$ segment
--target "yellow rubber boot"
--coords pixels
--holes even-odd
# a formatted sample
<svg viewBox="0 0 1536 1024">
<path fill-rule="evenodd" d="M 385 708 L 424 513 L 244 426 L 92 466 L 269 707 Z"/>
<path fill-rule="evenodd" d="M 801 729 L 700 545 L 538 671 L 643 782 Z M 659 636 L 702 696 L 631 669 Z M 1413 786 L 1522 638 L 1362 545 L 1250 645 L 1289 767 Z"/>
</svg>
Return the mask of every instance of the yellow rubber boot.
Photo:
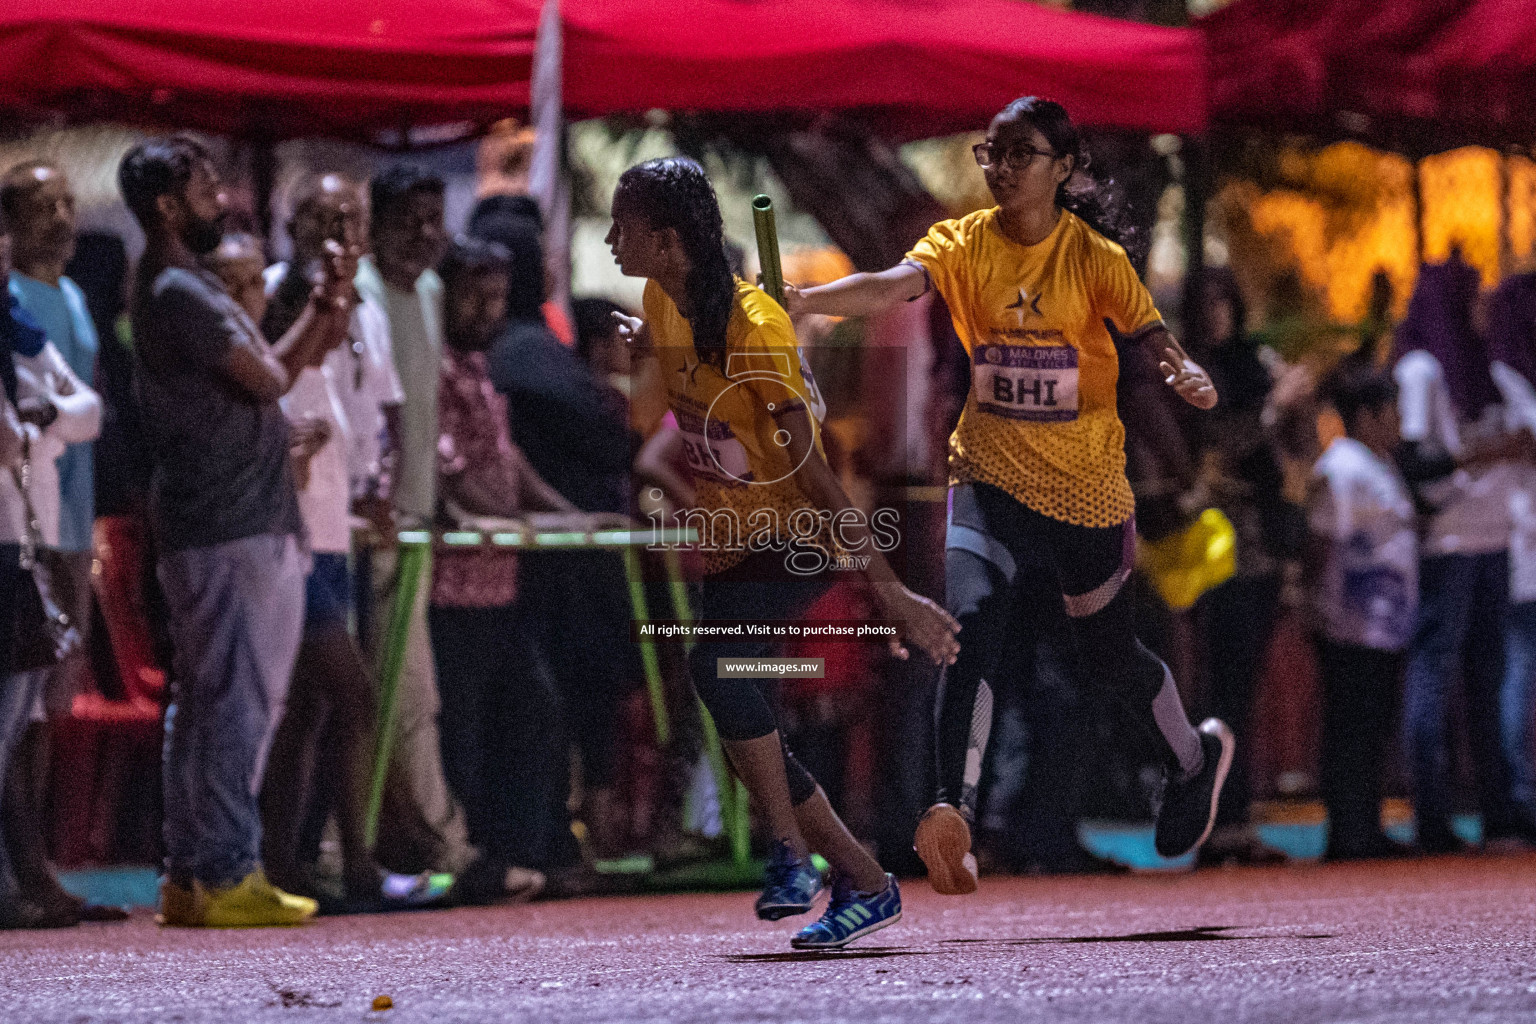
<svg viewBox="0 0 1536 1024">
<path fill-rule="evenodd" d="M 233 886 L 206 890 L 199 882 L 195 885 L 205 901 L 203 924 L 208 927 L 234 928 L 295 925 L 304 923 L 318 912 L 318 903 L 312 899 L 287 893 L 272 885 L 259 868 Z"/>
</svg>

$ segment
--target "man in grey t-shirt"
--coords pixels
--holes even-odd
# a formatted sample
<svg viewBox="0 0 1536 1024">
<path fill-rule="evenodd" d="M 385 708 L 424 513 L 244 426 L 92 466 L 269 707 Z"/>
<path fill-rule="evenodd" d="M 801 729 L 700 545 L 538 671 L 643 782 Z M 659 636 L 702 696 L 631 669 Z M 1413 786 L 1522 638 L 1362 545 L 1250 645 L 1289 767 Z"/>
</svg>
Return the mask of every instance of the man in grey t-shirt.
<svg viewBox="0 0 1536 1024">
<path fill-rule="evenodd" d="M 347 333 L 354 257 L 337 251 L 305 312 L 281 340 L 269 345 L 249 317 L 197 260 L 219 244 L 227 201 L 207 150 L 190 138 L 149 139 L 130 150 L 118 170 L 121 193 L 146 234 L 147 244 L 134 286 L 132 321 L 140 394 L 154 458 L 150 520 L 161 551 L 158 573 L 165 591 L 175 658 L 164 764 L 164 834 L 168 866 L 162 888 L 162 919 L 169 925 L 227 927 L 300 923 L 316 912 L 315 902 L 273 888 L 259 868 L 260 819 L 256 796 L 264 760 L 282 710 L 300 640 L 308 559 L 289 460 L 289 433 L 278 402 L 305 366 L 316 365 Z"/>
</svg>

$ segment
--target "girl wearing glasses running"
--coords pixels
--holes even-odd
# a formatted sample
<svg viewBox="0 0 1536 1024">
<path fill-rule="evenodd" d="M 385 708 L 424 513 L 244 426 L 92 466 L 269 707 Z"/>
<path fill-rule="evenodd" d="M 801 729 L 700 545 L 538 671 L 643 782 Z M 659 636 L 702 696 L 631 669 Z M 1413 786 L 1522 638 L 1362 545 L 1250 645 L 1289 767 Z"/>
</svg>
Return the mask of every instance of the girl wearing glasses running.
<svg viewBox="0 0 1536 1024">
<path fill-rule="evenodd" d="M 822 454 L 813 408 L 820 400 L 802 365 L 793 329 L 785 311 L 761 290 L 733 276 L 727 265 L 718 200 L 701 167 L 689 159 L 660 159 L 626 170 L 615 191 L 608 243 L 623 274 L 646 278 L 643 320 L 615 314 L 638 359 L 653 359 L 687 446 L 703 527 L 706 570 L 699 601 L 700 621 L 797 620 L 830 583 L 823 546 L 845 547 L 870 556 L 864 572 L 883 618 L 901 623 L 905 636 L 943 665 L 955 659 L 957 625 L 943 609 L 906 589 L 891 570 Z M 809 852 L 824 855 L 836 874 L 824 916 L 793 937 L 796 948 L 836 948 L 900 919 L 901 903 L 897 884 L 848 832 L 819 786 L 783 745 L 774 716 L 775 685 L 772 680 L 730 675 L 723 659 L 764 659 L 777 651 L 772 640 L 704 638 L 690 652 L 691 675 L 735 769 L 776 837 L 756 915 L 771 921 L 810 910 L 823 884 Z M 818 532 L 817 523 L 837 523 L 836 539 Z M 893 639 L 893 653 L 906 658 L 906 651 Z"/>
<path fill-rule="evenodd" d="M 936 289 L 946 302 L 972 365 L 972 388 L 950 444 L 951 481 L 946 542 L 946 605 L 963 626 L 964 648 L 942 677 L 938 700 L 938 799 L 917 825 L 916 848 L 938 893 L 969 893 L 978 885 L 969 829 L 993 710 L 989 679 L 996 679 L 1007 630 L 1022 627 L 1009 595 L 1018 569 L 1043 559 L 1062 595 L 1085 671 L 1149 730 L 1165 760 L 1168 778 L 1157 817 L 1156 846 L 1163 856 L 1179 856 L 1208 837 L 1235 745 L 1231 731 L 1217 719 L 1191 726 L 1168 668 L 1136 639 L 1131 592 L 1125 588 L 1135 554 L 1134 500 L 1125 472 L 1124 429 L 1116 411 L 1117 355 L 1107 324 L 1154 354 L 1166 382 L 1191 405 L 1209 410 L 1218 398 L 1209 378 L 1173 338 L 1107 223 L 1076 127 L 1061 104 L 1025 96 L 996 115 L 975 154 L 998 206 L 934 226 L 901 263 L 884 272 L 856 274 L 820 287 L 786 291 L 791 312 L 865 316 Z"/>
</svg>

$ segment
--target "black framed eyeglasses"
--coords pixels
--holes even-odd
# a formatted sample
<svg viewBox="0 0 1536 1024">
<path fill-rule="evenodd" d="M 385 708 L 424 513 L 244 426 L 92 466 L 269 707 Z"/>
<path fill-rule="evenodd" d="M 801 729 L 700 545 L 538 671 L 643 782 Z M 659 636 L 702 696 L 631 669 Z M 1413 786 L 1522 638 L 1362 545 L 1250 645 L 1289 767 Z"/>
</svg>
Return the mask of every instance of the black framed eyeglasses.
<svg viewBox="0 0 1536 1024">
<path fill-rule="evenodd" d="M 1041 156 L 1051 158 L 1057 156 L 1054 152 L 1039 149 L 1024 143 L 1017 144 L 1004 149 L 991 142 L 981 142 L 972 147 L 973 155 L 978 166 L 985 168 L 993 166 L 1000 161 L 1016 168 L 1027 166 L 1034 158 Z"/>
</svg>

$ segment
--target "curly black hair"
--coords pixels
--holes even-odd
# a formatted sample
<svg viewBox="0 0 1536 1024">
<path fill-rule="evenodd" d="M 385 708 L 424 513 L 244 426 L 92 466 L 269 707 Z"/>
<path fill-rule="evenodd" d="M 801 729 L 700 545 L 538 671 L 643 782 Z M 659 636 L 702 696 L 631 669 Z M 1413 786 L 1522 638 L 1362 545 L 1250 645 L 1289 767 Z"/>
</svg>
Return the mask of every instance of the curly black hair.
<svg viewBox="0 0 1536 1024">
<path fill-rule="evenodd" d="M 675 229 L 691 266 L 685 282 L 689 306 L 688 317 L 698 358 L 720 369 L 724 368 L 728 325 L 735 302 L 735 280 L 728 262 L 718 198 L 701 165 L 682 156 L 650 160 L 628 169 L 619 180 L 614 199 L 614 208 L 641 216 L 655 229 Z"/>
<path fill-rule="evenodd" d="M 1135 263 L 1138 259 L 1142 243 L 1141 233 L 1126 215 L 1122 198 L 1113 181 L 1100 180 L 1090 171 L 1091 159 L 1078 130 L 1064 106 L 1054 101 L 1034 96 L 1025 96 L 1012 101 L 996 116 L 1006 117 L 1026 123 L 1041 134 L 1057 156 L 1072 156 L 1073 172 L 1058 187 L 1055 204 L 1080 218 L 1096 231 L 1125 249 Z"/>
</svg>

